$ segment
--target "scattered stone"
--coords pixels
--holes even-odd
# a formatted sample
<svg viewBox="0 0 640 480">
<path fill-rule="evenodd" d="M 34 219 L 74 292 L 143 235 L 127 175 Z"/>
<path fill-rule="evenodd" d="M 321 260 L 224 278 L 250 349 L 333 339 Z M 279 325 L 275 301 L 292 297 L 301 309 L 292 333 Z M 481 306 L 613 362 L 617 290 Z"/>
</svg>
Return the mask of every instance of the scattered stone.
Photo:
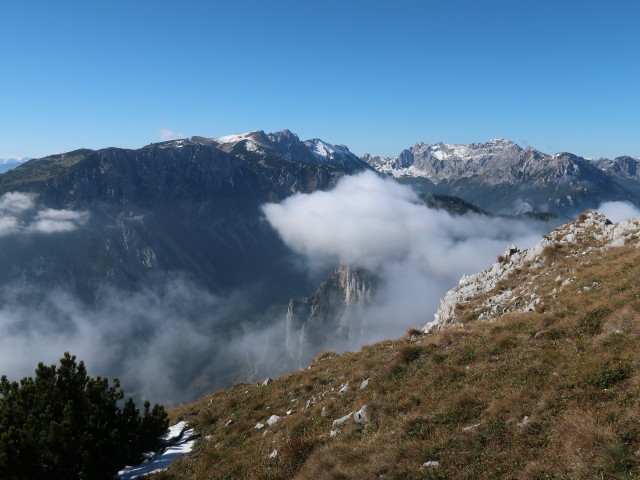
<svg viewBox="0 0 640 480">
<path fill-rule="evenodd" d="M 354 422 L 358 424 L 363 424 L 368 423 L 369 420 L 367 414 L 367 406 L 365 405 L 360 408 L 361 409 L 356 412 L 353 415 Z"/>
<path fill-rule="evenodd" d="M 425 468 L 433 468 L 441 466 L 439 465 L 441 464 L 437 461 L 428 461 L 424 463 L 423 463 L 422 467 Z"/>
<path fill-rule="evenodd" d="M 274 380 L 270 377 L 266 378 L 261 385 L 262 386 L 266 386 L 272 383 L 273 381 Z"/>
<path fill-rule="evenodd" d="M 323 406 L 321 412 L 321 417 L 326 417 L 328 413 L 327 408 L 326 406 Z"/>
<path fill-rule="evenodd" d="M 334 429 L 330 431 L 330 437 L 335 437 L 341 433 L 341 430 L 337 429 Z"/>
<path fill-rule="evenodd" d="M 529 423 L 529 416 L 527 416 L 525 415 L 520 422 L 518 422 L 516 426 L 520 428 L 524 427 L 525 426 Z"/>
<path fill-rule="evenodd" d="M 278 452 L 277 450 L 273 450 L 269 455 L 269 458 L 276 458 L 278 456 Z"/>
<path fill-rule="evenodd" d="M 462 431 L 469 431 L 474 429 L 480 426 L 482 424 L 479 423 L 465 427 L 462 428 Z"/>
<path fill-rule="evenodd" d="M 286 413 L 286 415 L 290 415 L 295 412 L 294 411 L 294 410 L 288 410 Z"/>
<path fill-rule="evenodd" d="M 576 278 L 575 277 L 571 277 L 566 279 L 561 283 L 561 286 L 565 286 L 568 285 L 574 281 L 575 281 Z"/>
<path fill-rule="evenodd" d="M 339 393 L 344 393 L 348 391 L 349 387 L 349 383 L 348 381 L 342 385 L 338 392 Z"/>
<path fill-rule="evenodd" d="M 277 415 L 272 415 L 267 421 L 267 425 L 271 426 L 278 422 L 279 421 L 281 417 Z"/>
<path fill-rule="evenodd" d="M 352 412 L 340 418 L 333 421 L 332 425 L 335 427 L 335 426 L 340 425 L 345 423 L 353 416 L 355 412 Z"/>
<path fill-rule="evenodd" d="M 261 423 L 257 423 L 254 428 L 259 430 L 264 428 L 265 426 L 265 425 Z"/>
<path fill-rule="evenodd" d="M 229 419 L 231 420 L 229 420 L 225 423 L 225 427 L 227 427 L 235 422 L 232 421 L 234 420 Z"/>
<path fill-rule="evenodd" d="M 203 438 L 207 441 L 211 441 L 213 439 L 213 435 L 208 435 Z"/>
<path fill-rule="evenodd" d="M 369 386 L 370 378 L 368 378 L 362 382 L 360 386 L 360 388 L 361 390 L 367 388 Z"/>
</svg>

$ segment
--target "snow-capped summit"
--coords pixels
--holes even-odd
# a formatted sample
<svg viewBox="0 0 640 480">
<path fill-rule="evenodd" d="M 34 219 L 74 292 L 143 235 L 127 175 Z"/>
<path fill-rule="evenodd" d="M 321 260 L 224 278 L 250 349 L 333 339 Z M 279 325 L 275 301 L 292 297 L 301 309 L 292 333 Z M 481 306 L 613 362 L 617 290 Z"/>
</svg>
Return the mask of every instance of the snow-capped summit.
<svg viewBox="0 0 640 480">
<path fill-rule="evenodd" d="M 353 161 L 354 154 L 350 152 L 346 146 L 340 145 L 330 144 L 320 139 L 317 138 L 308 140 L 302 142 L 308 147 L 315 158 L 320 161 L 323 162 L 337 163 L 343 165 Z"/>
<path fill-rule="evenodd" d="M 523 160 L 524 156 L 540 154 L 533 149 L 524 150 L 514 142 L 501 138 L 497 138 L 484 143 L 472 143 L 468 145 L 458 144 L 446 144 L 439 142 L 432 145 L 419 142 L 409 149 L 403 151 L 396 157 L 392 158 L 376 157 L 368 155 L 362 158 L 381 172 L 396 177 L 401 177 L 405 176 L 426 178 L 436 183 L 453 178 L 462 177 L 469 177 L 483 173 L 497 173 L 484 178 L 487 183 L 504 181 L 502 171 Z"/>
<path fill-rule="evenodd" d="M 269 133 L 259 130 L 238 134 L 233 134 L 214 138 L 194 137 L 162 143 L 162 148 L 169 148 L 173 147 L 180 148 L 189 144 L 196 144 L 212 146 L 225 152 L 242 155 L 242 151 L 254 153 L 259 157 L 271 154 L 277 154 L 292 162 L 301 163 L 312 163 L 333 164 L 345 167 L 352 167 L 359 170 L 372 168 L 345 146 L 332 144 L 317 138 L 301 141 L 298 135 L 286 129 L 277 132 Z"/>
<path fill-rule="evenodd" d="M 630 157 L 624 159 L 591 161 L 567 152 L 550 155 L 538 151 L 530 147 L 524 149 L 514 142 L 503 138 L 497 138 L 484 143 L 472 143 L 467 145 L 438 143 L 432 144 L 418 143 L 393 158 L 366 155 L 361 158 L 381 173 L 419 185 L 420 191 L 440 193 L 459 196 L 490 211 L 513 214 L 524 202 L 537 211 L 552 211 L 563 214 L 572 214 L 584 209 L 597 207 L 599 202 L 616 200 L 635 201 L 640 198 L 640 189 L 637 185 L 639 163 Z"/>
</svg>

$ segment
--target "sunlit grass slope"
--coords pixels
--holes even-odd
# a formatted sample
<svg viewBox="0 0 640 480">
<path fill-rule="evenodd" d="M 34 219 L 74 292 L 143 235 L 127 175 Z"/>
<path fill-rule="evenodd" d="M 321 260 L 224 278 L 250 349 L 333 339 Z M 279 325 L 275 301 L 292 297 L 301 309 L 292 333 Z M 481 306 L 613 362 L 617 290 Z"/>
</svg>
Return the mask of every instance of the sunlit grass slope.
<svg viewBox="0 0 640 480">
<path fill-rule="evenodd" d="M 466 323 L 427 335 L 411 330 L 405 337 L 364 347 L 360 352 L 337 355 L 328 352 L 317 357 L 307 369 L 275 379 L 270 385 L 239 384 L 172 411 L 173 419 L 188 419 L 202 436 L 193 453 L 179 461 L 155 479 L 405 479 L 640 479 L 640 250 L 633 239 L 624 246 L 581 253 L 598 242 L 587 237 L 575 240 L 580 249 L 565 245 L 544 250 L 542 267 L 518 269 L 495 289 L 504 289 L 532 281 L 544 306 L 529 313 L 508 313 L 490 321 L 475 320 L 473 300 L 464 305 Z M 333 421 L 361 409 L 367 406 L 363 424 L 350 419 L 336 426 Z M 273 414 L 281 417 L 275 424 L 266 424 Z"/>
</svg>

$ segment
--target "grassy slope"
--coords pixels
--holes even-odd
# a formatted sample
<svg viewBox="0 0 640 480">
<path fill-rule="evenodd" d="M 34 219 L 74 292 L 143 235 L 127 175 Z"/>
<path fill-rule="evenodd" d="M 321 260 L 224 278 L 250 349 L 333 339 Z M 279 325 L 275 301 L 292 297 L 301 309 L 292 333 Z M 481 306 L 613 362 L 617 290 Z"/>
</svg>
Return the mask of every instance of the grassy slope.
<svg viewBox="0 0 640 480">
<path fill-rule="evenodd" d="M 465 479 L 640 478 L 640 259 L 640 248 L 626 246 L 583 255 L 579 244 L 572 254 L 567 247 L 546 249 L 544 267 L 533 272 L 525 267 L 506 283 L 516 285 L 533 280 L 546 306 L 535 312 L 504 315 L 491 322 L 477 321 L 428 335 L 412 332 L 402 339 L 366 346 L 358 353 L 320 355 L 308 369 L 278 378 L 268 386 L 241 384 L 170 412 L 174 419 L 185 418 L 194 424 L 203 437 L 193 452 L 154 479 L 430 479 L 434 478 Z M 367 404 L 371 423 L 358 425 L 351 421 L 339 427 L 343 432 L 331 439 L 332 421 L 358 409 Z M 273 413 L 284 417 L 276 424 L 261 430 L 253 428 L 259 422 L 265 423 Z M 339 387 L 349 380 L 351 389 L 339 395 Z M 370 386 L 360 391 L 359 384 L 371 376 Z M 427 461 L 439 461 L 439 467 L 421 467 Z M 562 279 L 576 277 L 572 284 L 561 287 Z M 467 304 L 468 320 L 476 317 Z M 497 288 L 510 288 L 504 282 Z M 275 449 L 279 455 L 268 458 Z"/>
</svg>

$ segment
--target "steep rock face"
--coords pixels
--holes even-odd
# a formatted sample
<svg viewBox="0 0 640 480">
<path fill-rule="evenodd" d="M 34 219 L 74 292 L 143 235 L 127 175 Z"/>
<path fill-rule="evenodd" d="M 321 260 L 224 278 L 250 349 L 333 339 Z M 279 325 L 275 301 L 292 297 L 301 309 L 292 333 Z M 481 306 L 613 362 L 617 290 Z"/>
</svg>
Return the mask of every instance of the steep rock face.
<svg viewBox="0 0 640 480">
<path fill-rule="evenodd" d="M 600 159 L 594 162 L 601 170 L 610 175 L 620 178 L 637 181 L 640 180 L 640 159 L 627 156 L 621 156 L 623 157 L 618 157 L 612 160 L 608 159 Z"/>
<path fill-rule="evenodd" d="M 529 210 L 546 211 L 569 216 L 589 208 L 594 208 L 605 200 L 628 200 L 639 202 L 638 192 L 619 181 L 617 177 L 608 174 L 595 163 L 569 153 L 548 155 L 529 147 L 523 149 L 513 142 L 503 139 L 497 139 L 484 143 L 473 143 L 469 145 L 427 144 L 419 143 L 394 158 L 386 158 L 366 155 L 361 158 L 382 173 L 392 176 L 412 185 L 425 193 L 436 193 L 456 195 L 497 213 L 516 213 Z"/>
<path fill-rule="evenodd" d="M 363 310 L 370 302 L 375 290 L 375 279 L 363 269 L 355 269 L 347 265 L 341 265 L 329 276 L 311 296 L 300 300 L 296 299 L 290 300 L 286 317 L 286 346 L 290 356 L 298 363 L 298 368 L 306 363 L 316 353 L 328 348 L 340 350 L 357 341 L 366 329 L 366 319 L 363 315 Z"/>
<path fill-rule="evenodd" d="M 595 161 L 595 165 L 618 183 L 622 185 L 628 190 L 640 195 L 640 159 L 627 156 L 622 156 L 612 160 L 608 159 L 602 159 Z"/>
<path fill-rule="evenodd" d="M 398 177 L 405 176 L 413 176 L 426 178 L 437 184 L 442 181 L 473 177 L 482 174 L 482 182 L 488 185 L 493 185 L 507 182 L 512 183 L 516 182 L 520 179 L 521 173 L 519 167 L 544 156 L 539 152 L 529 148 L 524 150 L 514 143 L 504 139 L 495 139 L 485 143 L 475 143 L 468 145 L 454 145 L 444 144 L 440 142 L 433 145 L 418 143 L 409 149 L 403 151 L 396 158 L 384 159 L 380 157 L 366 157 L 379 171 Z"/>
<path fill-rule="evenodd" d="M 627 244 L 634 244 L 640 247 L 640 218 L 613 224 L 600 213 L 589 211 L 576 221 L 558 228 L 545 237 L 537 245 L 519 252 L 516 246 L 509 247 L 502 258 L 490 268 L 470 276 L 463 276 L 460 280 L 458 286 L 449 291 L 442 299 L 433 320 L 423 327 L 425 333 L 449 327 L 462 321 L 468 305 L 472 305 L 475 313 L 472 319 L 490 319 L 508 312 L 528 312 L 544 306 L 544 299 L 537 290 L 536 279 L 539 275 L 558 275 L 556 279 L 557 289 L 565 288 L 573 282 L 570 272 L 556 271 L 552 268 L 542 269 L 549 264 L 553 267 L 553 260 L 549 260 L 555 249 L 564 249 L 569 256 L 586 260 L 590 254 Z M 528 271 L 526 284 L 510 285 L 508 280 L 515 272 Z M 508 286 L 500 289 L 501 282 Z"/>
</svg>

